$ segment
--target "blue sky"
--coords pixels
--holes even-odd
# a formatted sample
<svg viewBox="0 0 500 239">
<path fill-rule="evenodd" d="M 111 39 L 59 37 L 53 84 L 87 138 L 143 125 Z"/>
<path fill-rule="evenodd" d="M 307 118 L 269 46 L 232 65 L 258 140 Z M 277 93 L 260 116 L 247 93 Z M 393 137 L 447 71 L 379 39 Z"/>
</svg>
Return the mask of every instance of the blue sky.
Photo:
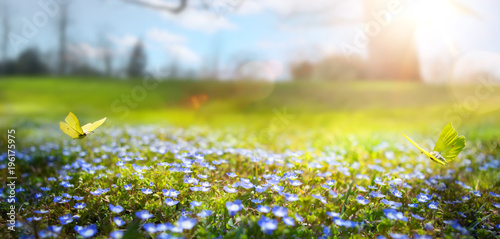
<svg viewBox="0 0 500 239">
<path fill-rule="evenodd" d="M 213 0 L 208 8 L 202 8 L 202 0 L 191 1 L 188 9 L 179 15 L 143 8 L 116 0 L 72 0 L 70 6 L 69 49 L 81 61 L 85 61 L 100 66 L 100 57 L 106 44 L 113 45 L 114 67 L 118 69 L 126 63 L 131 48 L 139 38 L 146 44 L 149 68 L 162 67 L 175 62 L 184 68 L 199 71 L 212 65 L 216 56 L 218 57 L 220 75 L 232 75 L 243 62 L 254 62 L 257 67 L 273 66 L 269 78 L 287 78 L 286 66 L 291 62 L 303 59 L 314 60 L 332 54 L 342 54 L 339 47 L 344 43 L 350 43 L 363 24 L 331 24 L 323 20 L 339 16 L 354 18 L 360 17 L 362 10 L 361 0 L 344 1 L 333 9 L 326 8 L 336 1 L 330 0 L 302 1 L 294 0 Z M 436 7 L 436 11 L 429 10 L 429 5 L 417 12 L 417 18 L 422 19 L 417 36 L 420 56 L 424 75 L 434 71 L 436 62 L 443 62 L 452 67 L 453 62 L 462 55 L 482 51 L 498 54 L 500 50 L 499 18 L 497 14 L 500 2 L 491 0 L 462 0 L 461 3 L 478 13 L 478 18 L 444 8 Z M 48 59 L 54 59 L 57 45 L 56 23 L 58 17 L 57 13 L 54 17 L 49 17 L 46 26 L 37 27 L 38 32 L 18 49 L 12 46 L 8 50 L 12 58 L 22 49 L 29 46 L 37 46 Z M 16 1 L 0 0 L 4 4 L 8 2 L 11 31 L 22 36 L 23 18 L 32 20 L 43 8 L 33 0 L 20 0 Z M 298 18 L 297 12 L 319 12 L 321 13 Z M 227 3 L 232 4 L 242 2 L 238 8 L 227 7 Z M 173 3 L 177 0 L 151 0 Z M 42 0 L 43 3 L 57 0 Z"/>
</svg>

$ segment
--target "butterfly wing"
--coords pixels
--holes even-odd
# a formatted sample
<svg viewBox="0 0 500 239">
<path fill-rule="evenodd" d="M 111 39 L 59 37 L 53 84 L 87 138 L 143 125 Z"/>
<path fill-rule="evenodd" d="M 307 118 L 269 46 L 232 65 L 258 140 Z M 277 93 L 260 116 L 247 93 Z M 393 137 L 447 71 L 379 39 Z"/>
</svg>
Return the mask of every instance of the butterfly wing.
<svg viewBox="0 0 500 239">
<path fill-rule="evenodd" d="M 76 116 L 71 112 L 70 112 L 66 118 L 65 117 L 66 124 L 79 134 L 82 135 L 84 135 L 84 133 Z"/>
<path fill-rule="evenodd" d="M 411 143 L 432 160 L 443 165 L 447 164 L 446 163 L 439 159 L 438 159 L 427 151 L 422 148 L 415 142 L 407 136 L 404 134 L 402 135 Z"/>
<path fill-rule="evenodd" d="M 107 118 L 106 117 L 102 119 L 94 122 L 93 123 L 89 123 L 83 126 L 82 129 L 85 134 L 86 134 L 93 131 L 94 130 L 104 123 L 104 122 Z"/>
<path fill-rule="evenodd" d="M 458 136 L 457 132 L 454 128 L 451 123 L 447 125 L 441 132 L 437 142 L 433 150 L 440 153 L 443 158 L 448 162 L 456 158 L 465 146 L 465 136 Z"/>
<path fill-rule="evenodd" d="M 77 138 L 81 138 L 83 135 L 77 132 L 71 127 L 66 123 L 64 122 L 60 122 L 60 129 L 65 133 L 71 137 L 75 139 Z"/>
</svg>

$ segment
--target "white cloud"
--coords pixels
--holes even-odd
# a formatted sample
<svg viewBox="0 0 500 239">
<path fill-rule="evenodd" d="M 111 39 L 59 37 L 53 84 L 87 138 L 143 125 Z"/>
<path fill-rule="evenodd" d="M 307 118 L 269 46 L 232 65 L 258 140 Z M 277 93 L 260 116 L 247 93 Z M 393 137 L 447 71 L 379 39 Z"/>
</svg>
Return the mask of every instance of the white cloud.
<svg viewBox="0 0 500 239">
<path fill-rule="evenodd" d="M 77 56 L 81 56 L 86 57 L 93 59 L 102 58 L 109 50 L 102 48 L 93 46 L 86 43 L 81 43 L 77 44 L 69 45 L 68 48 L 69 52 Z"/>
<path fill-rule="evenodd" d="M 165 12 L 162 12 L 161 15 L 164 19 L 175 23 L 187 29 L 201 31 L 211 33 L 221 30 L 235 29 L 237 27 L 230 22 L 222 15 L 216 12 L 199 8 L 188 7 L 183 11 L 179 14 L 173 14 Z"/>
<path fill-rule="evenodd" d="M 117 53 L 122 54 L 126 53 L 129 49 L 135 45 L 139 40 L 136 36 L 130 35 L 125 35 L 121 37 L 110 35 L 109 37 L 108 35 L 109 42 L 110 41 L 116 46 L 117 52 Z"/>
<path fill-rule="evenodd" d="M 200 57 L 193 51 L 185 45 L 186 40 L 184 36 L 178 35 L 167 31 L 162 29 L 155 28 L 148 30 L 147 35 L 148 39 L 155 42 L 161 44 L 164 49 L 175 58 L 179 59 L 179 60 L 192 63 L 196 63 L 200 61 Z"/>
<path fill-rule="evenodd" d="M 183 44 L 185 41 L 185 37 L 183 36 L 171 33 L 165 30 L 163 30 L 156 28 L 150 29 L 147 33 L 148 38 L 157 42 L 168 44 Z"/>
</svg>

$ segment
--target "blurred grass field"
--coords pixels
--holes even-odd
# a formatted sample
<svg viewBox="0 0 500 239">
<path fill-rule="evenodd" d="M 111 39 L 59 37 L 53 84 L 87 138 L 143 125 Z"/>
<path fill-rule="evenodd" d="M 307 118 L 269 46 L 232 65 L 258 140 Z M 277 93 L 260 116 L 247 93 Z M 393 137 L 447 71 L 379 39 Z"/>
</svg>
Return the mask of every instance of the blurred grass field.
<svg viewBox="0 0 500 239">
<path fill-rule="evenodd" d="M 374 132 L 394 134 L 404 132 L 436 135 L 442 127 L 451 121 L 470 138 L 495 139 L 500 135 L 499 122 L 500 111 L 494 110 L 485 113 L 476 109 L 471 110 L 463 107 L 464 103 L 453 96 L 458 90 L 461 95 L 475 96 L 477 87 L 473 85 L 468 85 L 451 88 L 447 85 L 431 85 L 408 83 L 380 82 L 248 82 L 185 81 L 173 80 L 155 81 L 85 78 L 9 78 L 0 80 L 0 124 L 5 127 L 29 127 L 58 128 L 58 122 L 64 119 L 69 111 L 74 112 L 84 123 L 107 116 L 106 126 L 150 124 L 161 124 L 185 127 L 194 125 L 218 128 L 234 127 L 238 128 L 243 127 L 249 130 L 262 130 L 271 126 L 282 132 L 293 132 L 315 131 L 343 135 L 350 133 L 370 133 Z M 479 107 L 496 109 L 500 104 L 499 94 L 500 88 L 494 88 L 493 95 L 480 103 Z"/>
</svg>

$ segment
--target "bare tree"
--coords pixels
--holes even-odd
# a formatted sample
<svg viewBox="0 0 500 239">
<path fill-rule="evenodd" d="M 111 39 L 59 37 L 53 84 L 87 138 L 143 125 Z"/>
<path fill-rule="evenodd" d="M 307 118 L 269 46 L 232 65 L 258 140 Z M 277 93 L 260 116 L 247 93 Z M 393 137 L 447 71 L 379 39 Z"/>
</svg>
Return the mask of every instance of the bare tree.
<svg viewBox="0 0 500 239">
<path fill-rule="evenodd" d="M 4 63 L 7 59 L 8 49 L 8 37 L 10 30 L 9 15 L 8 8 L 7 6 L 3 6 L 2 17 L 2 29 L 3 27 L 2 34 L 2 43 L 1 47 L 2 51 L 2 61 L 4 61 Z"/>
<path fill-rule="evenodd" d="M 58 57 L 58 71 L 60 75 L 64 75 L 66 73 L 67 69 L 67 51 L 66 53 L 67 47 L 67 30 L 69 22 L 68 13 L 68 4 L 66 3 L 60 5 L 60 15 L 58 25 L 59 42 Z"/>
</svg>

